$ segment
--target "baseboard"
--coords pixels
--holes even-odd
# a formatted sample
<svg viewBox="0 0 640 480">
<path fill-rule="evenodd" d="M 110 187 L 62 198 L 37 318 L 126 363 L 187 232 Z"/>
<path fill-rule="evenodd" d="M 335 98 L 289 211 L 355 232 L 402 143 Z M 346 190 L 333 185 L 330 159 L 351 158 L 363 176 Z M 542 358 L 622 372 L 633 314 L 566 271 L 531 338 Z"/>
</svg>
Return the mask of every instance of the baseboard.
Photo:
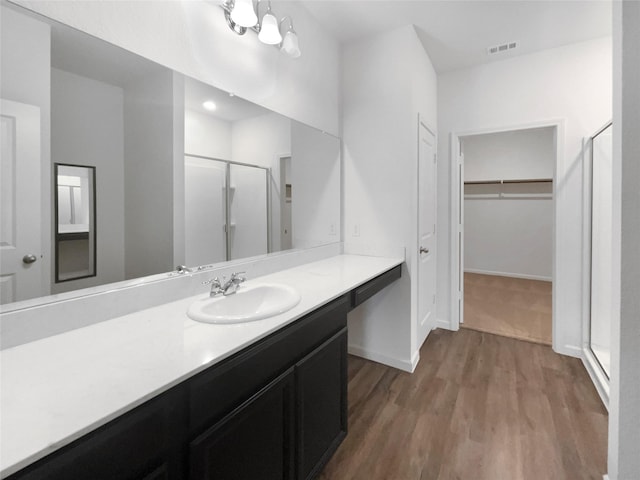
<svg viewBox="0 0 640 480">
<path fill-rule="evenodd" d="M 583 352 L 581 348 L 573 345 L 564 345 L 562 346 L 553 346 L 553 349 L 556 353 L 576 358 L 583 359 Z"/>
<path fill-rule="evenodd" d="M 464 273 L 471 273 L 488 275 L 508 277 L 514 278 L 534 280 L 552 282 L 552 277 L 523 274 L 515 273 L 499 272 L 483 270 L 475 269 L 471 269 L 465 268 Z"/>
<path fill-rule="evenodd" d="M 452 331 L 456 331 L 460 328 L 453 328 L 450 321 L 442 319 L 437 319 L 435 323 L 434 329 L 436 328 L 440 328 Z"/>
<path fill-rule="evenodd" d="M 582 362 L 590 377 L 607 411 L 609 411 L 609 382 L 601 368 L 600 368 L 594 355 L 588 348 L 585 348 L 583 352 Z"/>
<path fill-rule="evenodd" d="M 382 354 L 378 352 L 374 352 L 357 345 L 348 345 L 348 353 L 356 356 L 392 367 L 401 370 L 411 373 L 414 371 L 419 359 L 419 352 L 415 352 L 410 362 L 408 361 L 399 359 Z"/>
</svg>

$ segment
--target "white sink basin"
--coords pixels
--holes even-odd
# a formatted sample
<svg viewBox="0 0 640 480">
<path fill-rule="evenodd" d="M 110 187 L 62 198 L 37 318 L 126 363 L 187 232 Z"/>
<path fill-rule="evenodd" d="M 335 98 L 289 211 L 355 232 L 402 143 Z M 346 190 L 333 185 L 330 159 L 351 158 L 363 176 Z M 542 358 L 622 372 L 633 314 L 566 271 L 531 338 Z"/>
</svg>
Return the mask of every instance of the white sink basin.
<svg viewBox="0 0 640 480">
<path fill-rule="evenodd" d="M 203 323 L 229 324 L 255 321 L 284 313 L 297 305 L 301 298 L 298 292 L 293 288 L 286 285 L 276 284 L 258 284 L 252 285 L 242 284 L 236 293 L 228 296 L 219 295 L 215 297 L 209 297 L 196 301 L 188 307 L 187 315 L 192 319 Z"/>
</svg>

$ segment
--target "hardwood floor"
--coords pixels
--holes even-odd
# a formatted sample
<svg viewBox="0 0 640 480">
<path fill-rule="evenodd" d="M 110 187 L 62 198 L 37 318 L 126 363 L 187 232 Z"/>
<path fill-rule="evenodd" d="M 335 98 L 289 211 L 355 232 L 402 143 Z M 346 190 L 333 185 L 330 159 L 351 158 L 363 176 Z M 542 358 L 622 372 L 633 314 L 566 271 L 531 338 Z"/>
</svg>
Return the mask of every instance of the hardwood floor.
<svg viewBox="0 0 640 480">
<path fill-rule="evenodd" d="M 461 327 L 549 345 L 552 341 L 552 287 L 550 282 L 464 272 L 464 322 Z"/>
<path fill-rule="evenodd" d="M 481 480 L 572 480 L 601 479 L 606 470 L 607 436 L 607 414 L 580 360 L 555 354 L 549 347 L 470 330 L 450 331 L 434 330 L 421 349 L 421 359 L 415 372 L 411 374 L 355 357 L 349 357 L 349 434 L 319 478 L 323 480 L 436 480 L 440 479 Z"/>
</svg>

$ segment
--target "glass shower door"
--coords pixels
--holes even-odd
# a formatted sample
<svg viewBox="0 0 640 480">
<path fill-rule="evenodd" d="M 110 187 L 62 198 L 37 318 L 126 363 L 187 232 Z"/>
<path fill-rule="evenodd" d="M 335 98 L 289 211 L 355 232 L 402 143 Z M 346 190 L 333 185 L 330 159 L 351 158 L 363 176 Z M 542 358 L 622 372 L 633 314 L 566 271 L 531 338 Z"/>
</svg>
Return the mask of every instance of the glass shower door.
<svg viewBox="0 0 640 480">
<path fill-rule="evenodd" d="M 268 225 L 268 169 L 236 164 L 230 164 L 230 189 L 229 196 L 230 230 L 230 259 L 236 259 L 268 253 L 269 249 L 268 240 L 269 236 Z"/>
<path fill-rule="evenodd" d="M 591 255 L 591 296 L 590 347 L 606 376 L 610 378 L 610 340 L 612 301 L 612 229 L 613 199 L 612 168 L 612 126 L 610 124 L 592 138 L 592 190 Z"/>
</svg>

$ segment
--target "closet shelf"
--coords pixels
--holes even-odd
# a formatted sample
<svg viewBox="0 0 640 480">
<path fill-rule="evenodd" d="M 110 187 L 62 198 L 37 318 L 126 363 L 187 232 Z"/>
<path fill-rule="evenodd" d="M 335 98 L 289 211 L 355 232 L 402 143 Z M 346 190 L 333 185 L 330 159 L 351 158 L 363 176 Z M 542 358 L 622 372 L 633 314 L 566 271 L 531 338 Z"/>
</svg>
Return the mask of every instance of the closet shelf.
<svg viewBox="0 0 640 480">
<path fill-rule="evenodd" d="M 553 198 L 553 180 L 550 178 L 530 178 L 526 179 L 491 180 L 473 181 L 465 181 L 464 198 L 467 199 L 549 199 Z"/>
<path fill-rule="evenodd" d="M 464 185 L 479 185 L 502 184 L 508 184 L 531 183 L 552 183 L 554 179 L 550 178 L 537 178 L 533 179 L 518 179 L 496 180 L 488 180 L 468 181 L 464 181 Z"/>
</svg>

